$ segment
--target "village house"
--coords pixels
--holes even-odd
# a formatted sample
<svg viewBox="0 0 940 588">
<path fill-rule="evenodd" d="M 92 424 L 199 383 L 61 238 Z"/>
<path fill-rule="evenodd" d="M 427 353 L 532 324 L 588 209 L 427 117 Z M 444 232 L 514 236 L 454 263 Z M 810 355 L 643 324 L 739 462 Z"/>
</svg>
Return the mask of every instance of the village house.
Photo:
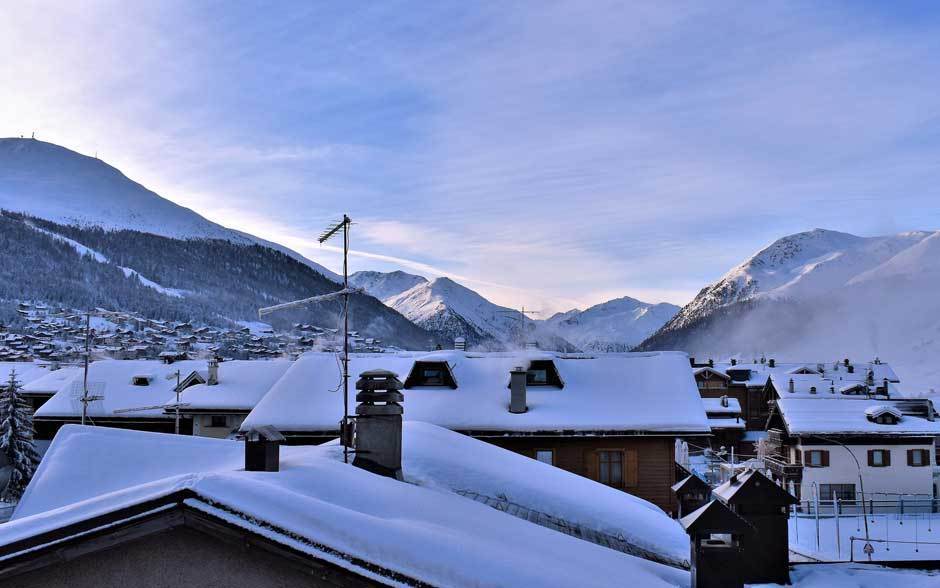
<svg viewBox="0 0 940 588">
<path fill-rule="evenodd" d="M 853 362 L 847 359 L 838 362 L 820 363 L 778 362 L 773 358 L 742 362 L 736 359 L 730 361 L 697 363 L 693 357 L 691 361 L 697 386 L 702 397 L 717 399 L 724 397 L 736 400 L 740 410 L 739 417 L 745 426 L 734 431 L 728 429 L 716 435 L 716 442 L 733 447 L 740 454 L 755 454 L 755 443 L 765 437 L 772 400 L 791 394 L 789 382 L 792 377 L 797 394 L 809 394 L 812 387 L 817 387 L 819 392 L 827 392 L 832 387 L 841 392 L 843 388 L 849 392 L 877 394 L 881 390 L 896 391 L 900 380 L 890 365 L 877 359 L 871 362 Z"/>
<path fill-rule="evenodd" d="M 842 396 L 837 392 L 817 392 L 785 397 L 775 401 L 769 425 L 767 452 L 764 461 L 776 480 L 802 501 L 830 500 L 835 496 L 842 500 L 862 499 L 863 486 L 866 500 L 886 500 L 895 503 L 900 497 L 934 499 L 933 465 L 935 461 L 934 441 L 940 433 L 940 423 L 929 400 L 902 400 L 861 396 Z"/>
<path fill-rule="evenodd" d="M 168 398 L 173 397 L 177 383 L 194 371 L 206 368 L 206 361 L 187 360 L 169 364 L 151 360 L 101 360 L 89 364 L 88 393 L 92 399 L 87 406 L 87 416 L 95 425 L 150 431 L 172 433 L 175 429 L 175 416 L 165 413 L 164 407 Z M 37 439 L 51 439 L 63 424 L 81 422 L 83 407 L 83 378 L 77 378 L 68 385 L 60 389 L 35 412 L 34 423 Z M 192 421 L 184 418 L 181 422 L 181 433 L 192 434 Z"/>
<path fill-rule="evenodd" d="M 672 352 L 590 355 L 567 355 L 532 351 L 515 353 L 475 353 L 459 351 L 444 351 L 427 354 L 392 354 L 352 355 L 350 365 L 352 397 L 356 374 L 378 368 L 399 374 L 404 383 L 405 419 L 429 422 L 511 450 L 649 500 L 669 512 L 675 511 L 675 500 L 670 488 L 675 482 L 674 454 L 676 437 L 706 437 L 711 431 L 685 354 Z M 334 354 L 310 352 L 298 359 L 244 421 L 242 431 L 265 425 L 273 426 L 287 437 L 289 443 L 320 443 L 337 437 L 343 413 L 342 378 Z"/>
<path fill-rule="evenodd" d="M 225 361 L 209 360 L 206 367 L 192 372 L 181 381 L 180 412 L 186 419 L 192 419 L 192 435 L 221 438 L 229 437 L 237 431 L 247 415 L 291 366 L 292 361 L 277 359 L 273 360 L 235 360 Z M 166 404 L 176 403 L 175 394 L 166 400 Z M 175 415 L 175 408 L 166 408 L 166 415 Z"/>
<path fill-rule="evenodd" d="M 425 423 L 406 422 L 401 434 L 403 481 L 378 475 L 344 462 L 338 445 L 283 447 L 267 471 L 254 471 L 245 443 L 70 425 L 60 431 L 10 522 L 0 526 L 0 582 L 15 587 L 65 585 L 75 588 L 138 585 L 174 586 L 200 584 L 203 578 L 218 586 L 480 586 L 605 587 L 624 583 L 651 588 L 689 585 L 689 542 L 680 526 L 649 503 L 560 470 Z"/>
</svg>

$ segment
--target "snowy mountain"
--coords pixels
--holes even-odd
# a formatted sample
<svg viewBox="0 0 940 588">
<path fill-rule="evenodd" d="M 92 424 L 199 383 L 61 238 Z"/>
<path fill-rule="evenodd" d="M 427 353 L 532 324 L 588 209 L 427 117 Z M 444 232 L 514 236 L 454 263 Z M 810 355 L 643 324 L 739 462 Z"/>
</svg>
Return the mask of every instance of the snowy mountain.
<svg viewBox="0 0 940 588">
<path fill-rule="evenodd" d="M 236 244 L 259 244 L 287 254 L 334 281 L 340 280 L 336 274 L 284 247 L 211 222 L 193 211 L 163 198 L 122 174 L 119 170 L 96 158 L 85 156 L 58 145 L 33 139 L 0 138 L 0 209 L 17 212 L 67 225 L 95 226 L 107 229 L 126 229 L 179 239 L 192 238 L 224 239 Z"/>
<path fill-rule="evenodd" d="M 940 232 L 911 232 L 881 237 L 864 237 L 818 229 L 782 238 L 743 262 L 706 288 L 661 329 L 639 346 L 643 349 L 682 349 L 699 356 L 771 354 L 800 361 L 830 359 L 853 356 L 870 359 L 877 355 L 894 363 L 906 381 L 916 386 L 940 388 L 940 368 L 932 367 L 940 364 L 940 303 L 934 294 L 940 286 Z"/>
<path fill-rule="evenodd" d="M 501 342 L 507 342 L 518 337 L 519 320 L 518 313 L 489 301 L 474 291 L 448 278 L 442 277 L 433 280 L 420 282 L 411 288 L 385 299 L 385 303 L 400 312 L 414 323 L 451 340 L 455 337 L 463 336 L 470 342 L 479 342 L 489 339 Z"/>
<path fill-rule="evenodd" d="M 828 230 L 817 229 L 780 239 L 731 270 L 715 283 L 705 288 L 664 327 L 662 332 L 667 333 L 693 324 L 719 309 L 733 303 L 756 299 L 804 299 L 818 296 L 847 284 L 854 278 L 890 259 L 926 238 L 930 233 L 916 232 L 884 237 L 865 238 Z"/>
<path fill-rule="evenodd" d="M 17 319 L 11 300 L 33 300 L 75 308 L 101 307 L 142 313 L 146 317 L 224 325 L 233 322 L 257 320 L 257 308 L 336 290 L 336 275 L 286 248 L 222 227 L 145 189 L 105 163 L 51 144 L 29 139 L 1 139 L 0 144 L 0 277 L 0 324 Z M 369 295 L 354 295 L 351 301 L 350 317 L 352 328 L 387 344 L 416 349 L 429 349 L 437 342 L 434 336 Z M 339 304 L 327 303 L 272 318 L 272 324 L 285 329 L 293 322 L 306 322 L 329 328 L 339 323 Z"/>
<path fill-rule="evenodd" d="M 518 311 L 494 304 L 476 292 L 448 278 L 440 278 L 430 281 L 420 276 L 397 271 L 388 273 L 374 272 L 358 272 L 350 277 L 351 283 L 378 298 L 417 324 L 449 341 L 458 336 L 465 337 L 471 345 L 515 344 L 520 340 L 520 320 Z M 584 311 L 576 310 L 557 314 L 546 320 L 526 318 L 527 340 L 538 342 L 541 347 L 567 350 L 624 351 L 639 343 L 670 319 L 680 308 L 667 304 L 650 304 L 626 297 L 594 306 Z"/>
<path fill-rule="evenodd" d="M 383 301 L 393 297 L 420 284 L 429 282 L 424 277 L 399 271 L 388 272 L 366 271 L 354 272 L 349 277 L 350 284 L 355 287 L 364 289 L 369 294 Z"/>
<path fill-rule="evenodd" d="M 629 297 L 622 297 L 589 308 L 583 311 L 574 310 L 554 315 L 546 321 L 546 325 L 554 330 L 557 334 L 583 350 L 600 351 L 625 351 L 640 343 L 665 324 L 681 309 L 677 306 L 665 303 L 655 304 L 646 303 Z"/>
</svg>

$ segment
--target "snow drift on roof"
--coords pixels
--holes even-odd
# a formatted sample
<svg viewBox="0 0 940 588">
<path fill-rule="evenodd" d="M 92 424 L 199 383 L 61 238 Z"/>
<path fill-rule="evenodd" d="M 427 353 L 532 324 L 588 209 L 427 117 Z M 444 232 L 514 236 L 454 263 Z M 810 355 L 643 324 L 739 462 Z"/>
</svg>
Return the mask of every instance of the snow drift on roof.
<svg viewBox="0 0 940 588">
<path fill-rule="evenodd" d="M 424 421 L 454 430 L 536 432 L 569 430 L 594 431 L 705 432 L 709 430 L 704 408 L 686 354 L 672 352 L 614 354 L 574 359 L 539 352 L 519 354 L 464 354 L 452 367 L 458 389 L 417 387 L 404 391 L 405 419 Z M 249 415 L 243 425 L 243 431 L 258 425 L 272 425 L 283 431 L 335 431 L 343 413 L 340 372 L 333 354 L 309 353 L 300 358 Z M 527 392 L 528 412 L 521 414 L 509 414 L 508 373 L 516 366 L 537 359 L 552 359 L 566 387 L 529 386 Z M 353 377 L 365 370 L 378 368 L 391 370 L 403 378 L 409 373 L 415 360 L 410 354 L 364 354 L 351 356 L 350 372 Z M 455 358 L 452 351 L 446 357 Z"/>
<path fill-rule="evenodd" d="M 687 585 L 688 573 L 595 545 L 516 518 L 455 494 L 448 489 L 465 485 L 489 492 L 501 489 L 515 497 L 579 520 L 595 519 L 669 553 L 688 546 L 676 523 L 650 505 L 585 480 L 582 486 L 556 485 L 558 475 L 575 476 L 472 439 L 416 422 L 405 424 L 405 472 L 415 472 L 410 484 L 378 476 L 341 462 L 341 449 L 335 445 L 282 448 L 281 472 L 243 472 L 243 444 L 225 441 L 68 425 L 60 431 L 18 507 L 14 520 L 0 527 L 0 546 L 187 487 L 199 496 L 195 507 L 210 509 L 209 501 L 231 511 L 233 522 L 255 531 L 259 522 L 437 586 L 611 586 L 629 578 L 635 586 Z M 459 447 L 466 469 L 456 467 L 449 447 Z M 273 532 L 273 541 L 293 540 Z"/>
<path fill-rule="evenodd" d="M 940 435 L 940 420 L 930 421 L 922 417 L 907 414 L 897 425 L 881 424 L 870 421 L 867 417 L 867 411 L 871 408 L 885 405 L 886 401 L 863 398 L 831 397 L 820 398 L 784 398 L 776 401 L 788 432 L 793 435 L 812 434 L 919 435 Z"/>
</svg>

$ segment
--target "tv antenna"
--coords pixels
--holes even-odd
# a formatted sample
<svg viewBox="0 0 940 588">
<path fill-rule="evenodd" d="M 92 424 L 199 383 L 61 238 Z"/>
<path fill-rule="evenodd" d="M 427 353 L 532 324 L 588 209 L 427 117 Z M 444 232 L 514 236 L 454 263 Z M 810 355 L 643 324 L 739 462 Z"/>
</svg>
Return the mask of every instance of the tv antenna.
<svg viewBox="0 0 940 588">
<path fill-rule="evenodd" d="M 88 405 L 94 401 L 103 400 L 104 396 L 99 393 L 94 393 L 89 396 L 89 384 L 88 377 L 89 373 L 90 351 L 90 346 L 93 332 L 90 326 L 90 318 L 93 316 L 104 318 L 110 318 L 117 314 L 100 308 L 93 311 L 87 311 L 84 313 L 85 317 L 85 329 L 83 361 L 83 375 L 82 392 L 79 400 L 82 404 L 81 424 L 85 425 L 87 419 Z"/>
<path fill-rule="evenodd" d="M 504 310 L 499 312 L 510 315 L 516 315 L 518 312 L 518 316 L 520 323 L 520 343 L 524 348 L 526 343 L 525 336 L 526 316 L 530 314 L 539 314 L 541 311 L 526 310 L 524 305 L 518 310 Z"/>
<path fill-rule="evenodd" d="M 343 387 L 343 419 L 341 423 L 341 441 L 344 453 L 344 462 L 348 464 L 348 457 L 349 449 L 347 439 L 347 432 L 349 424 L 348 391 L 349 376 L 349 295 L 363 290 L 349 287 L 348 276 L 349 229 L 352 223 L 350 218 L 344 213 L 342 220 L 331 225 L 319 236 L 318 241 L 321 245 L 339 232 L 343 232 L 343 290 L 259 309 L 259 318 L 278 311 L 296 308 L 327 301 L 341 296 L 343 300 L 343 371 L 342 375 Z"/>
</svg>

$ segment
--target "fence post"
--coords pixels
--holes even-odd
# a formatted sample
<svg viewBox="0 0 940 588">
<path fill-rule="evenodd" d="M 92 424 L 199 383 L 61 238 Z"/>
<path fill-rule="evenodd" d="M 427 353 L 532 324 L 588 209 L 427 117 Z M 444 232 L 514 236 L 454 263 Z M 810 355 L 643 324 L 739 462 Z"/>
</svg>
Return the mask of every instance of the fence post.
<svg viewBox="0 0 940 588">
<path fill-rule="evenodd" d="M 820 549 L 820 537 L 819 514 L 819 497 L 818 488 L 815 481 L 813 484 L 814 506 L 815 515 L 816 537 L 816 551 L 818 552 Z"/>
<path fill-rule="evenodd" d="M 841 559 L 841 543 L 840 522 L 841 514 L 839 506 L 839 499 L 835 492 L 833 492 L 833 500 L 835 520 L 836 543 L 837 547 L 837 557 Z"/>
</svg>

